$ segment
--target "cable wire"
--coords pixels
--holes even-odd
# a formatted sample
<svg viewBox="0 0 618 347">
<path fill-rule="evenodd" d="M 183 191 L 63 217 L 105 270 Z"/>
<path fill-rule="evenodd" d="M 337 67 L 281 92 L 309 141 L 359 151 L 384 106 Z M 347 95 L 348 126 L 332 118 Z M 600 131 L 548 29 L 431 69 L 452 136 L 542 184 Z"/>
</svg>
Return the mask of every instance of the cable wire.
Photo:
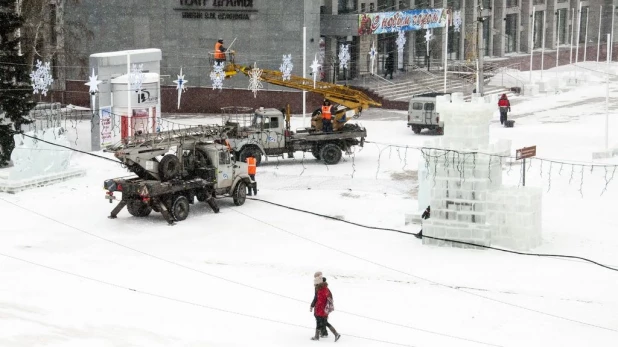
<svg viewBox="0 0 618 347">
<path fill-rule="evenodd" d="M 176 266 L 233 284 L 272 295 L 299 302 L 306 303 L 307 301 L 246 284 L 200 270 L 142 251 L 84 230 L 73 226 L 20 205 L 4 199 L 0 197 L 1 200 L 16 207 L 57 223 L 80 232 L 99 239 L 138 253 L 172 265 Z M 402 324 L 379 319 L 341 310 L 336 311 L 358 317 L 383 323 L 441 336 L 490 346 L 503 347 L 500 345 L 494 344 L 456 336 Z"/>
<path fill-rule="evenodd" d="M 551 317 L 584 325 L 614 332 L 618 332 L 617 329 L 606 327 L 569 318 L 527 307 L 492 298 L 487 296 L 465 290 L 459 287 L 450 286 L 433 280 L 409 273 L 362 257 L 330 246 L 325 244 L 291 232 L 282 228 L 244 213 L 232 208 L 232 210 L 242 215 L 283 232 L 305 240 L 331 250 L 348 256 L 386 269 L 431 283 L 435 285 L 454 290 L 505 305 Z"/>
<path fill-rule="evenodd" d="M 314 330 L 316 328 L 286 322 L 254 315 L 224 309 L 181 299 L 167 296 L 129 287 L 79 274 L 56 268 L 2 253 L 0 253 L 1 256 L 57 272 L 71 276 L 120 289 L 128 290 L 135 293 L 150 296 L 156 298 L 183 304 L 205 308 L 211 310 L 263 321 L 294 327 Z M 374 341 L 388 344 L 411 347 L 416 347 L 412 345 L 398 343 L 389 341 L 370 338 L 357 335 L 350 335 L 346 334 L 345 336 L 366 340 Z"/>
</svg>

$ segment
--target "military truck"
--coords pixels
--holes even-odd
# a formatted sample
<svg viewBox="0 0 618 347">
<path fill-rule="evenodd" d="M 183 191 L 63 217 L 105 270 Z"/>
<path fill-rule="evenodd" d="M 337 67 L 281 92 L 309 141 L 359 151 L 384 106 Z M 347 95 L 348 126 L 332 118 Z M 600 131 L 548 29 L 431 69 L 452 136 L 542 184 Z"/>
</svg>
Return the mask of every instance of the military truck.
<svg viewBox="0 0 618 347">
<path fill-rule="evenodd" d="M 420 134 L 422 130 L 426 128 L 431 130 L 435 130 L 438 134 L 442 135 L 444 132 L 444 122 L 440 120 L 440 116 L 436 111 L 436 96 L 440 95 L 444 95 L 444 93 L 427 93 L 414 96 L 409 100 L 408 121 L 407 126 L 416 134 Z"/>
<path fill-rule="evenodd" d="M 273 108 L 265 108 L 261 107 L 252 114 L 224 118 L 224 125 L 226 129 L 227 140 L 239 161 L 245 162 L 247 157 L 252 156 L 256 158 L 257 165 L 259 166 L 263 155 L 265 158 L 282 156 L 287 153 L 288 158 L 293 158 L 296 151 L 311 152 L 316 159 L 321 160 L 326 164 L 331 165 L 337 164 L 341 160 L 343 151 L 351 155 L 354 146 L 363 146 L 367 132 L 365 128 L 353 123 L 346 123 L 340 127 L 338 131 L 330 132 L 323 132 L 315 127 L 301 128 L 293 132 L 290 128 L 290 117 L 288 111 L 284 117 L 283 111 Z"/>
<path fill-rule="evenodd" d="M 208 203 L 216 214 L 220 211 L 214 199 L 220 196 L 231 196 L 236 206 L 244 205 L 248 187 L 255 187 L 256 183 L 249 177 L 247 163 L 235 161 L 232 153 L 219 137 L 221 133 L 212 127 L 197 126 L 192 128 L 152 134 L 141 134 L 125 139 L 121 143 L 109 148 L 121 162 L 138 177 L 124 177 L 106 180 L 103 187 L 107 191 L 105 197 L 111 203 L 115 200 L 119 202 L 110 214 L 110 218 L 116 218 L 119 212 L 126 206 L 130 214 L 136 217 L 147 217 L 153 210 L 161 213 L 169 224 L 186 219 L 189 214 L 190 206 L 196 200 Z M 122 193 L 120 198 L 113 194 L 117 192 Z"/>
</svg>

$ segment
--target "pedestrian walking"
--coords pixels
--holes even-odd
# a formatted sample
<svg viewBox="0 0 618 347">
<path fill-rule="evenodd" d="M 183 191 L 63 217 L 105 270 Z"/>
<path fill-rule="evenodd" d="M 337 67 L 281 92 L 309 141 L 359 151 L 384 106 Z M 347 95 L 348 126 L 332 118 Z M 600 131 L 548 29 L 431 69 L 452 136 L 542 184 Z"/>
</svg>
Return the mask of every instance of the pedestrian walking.
<svg viewBox="0 0 618 347">
<path fill-rule="evenodd" d="M 257 183 L 255 180 L 257 161 L 253 154 L 250 154 L 246 159 L 246 161 L 248 165 L 248 174 L 254 183 L 252 187 L 251 186 L 247 187 L 248 191 L 247 195 L 252 197 L 252 192 L 253 190 L 253 195 L 257 195 Z"/>
<path fill-rule="evenodd" d="M 315 334 L 310 340 L 319 340 L 322 329 L 327 328 L 332 332 L 335 337 L 335 342 L 339 340 L 341 336 L 336 330 L 328 321 L 328 314 L 334 310 L 334 304 L 332 296 L 325 278 L 319 276 L 314 278 L 314 284 L 317 289 L 315 304 L 310 310 L 315 310 L 314 315 L 316 319 L 316 325 Z"/>
<path fill-rule="evenodd" d="M 384 77 L 385 79 L 389 73 L 391 81 L 393 78 L 394 65 L 395 63 L 394 56 L 392 52 L 390 52 L 387 57 L 386 59 L 385 66 L 385 73 Z"/>
<path fill-rule="evenodd" d="M 510 101 L 508 99 L 506 94 L 502 94 L 501 98 L 499 99 L 498 104 L 500 111 L 500 123 L 506 127 L 507 119 L 507 112 L 511 111 L 510 105 Z"/>
</svg>

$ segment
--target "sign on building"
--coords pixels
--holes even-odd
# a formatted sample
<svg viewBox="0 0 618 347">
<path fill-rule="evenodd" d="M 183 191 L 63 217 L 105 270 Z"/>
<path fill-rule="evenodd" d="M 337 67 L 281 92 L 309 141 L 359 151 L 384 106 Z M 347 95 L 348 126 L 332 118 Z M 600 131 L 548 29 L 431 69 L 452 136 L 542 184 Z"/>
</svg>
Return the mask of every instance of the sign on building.
<svg viewBox="0 0 618 347">
<path fill-rule="evenodd" d="M 447 24 L 447 13 L 451 11 L 448 9 L 414 9 L 402 11 L 392 12 L 368 13 L 359 15 L 359 35 L 377 34 L 390 33 L 398 31 L 407 31 L 445 27 Z M 449 16 L 449 25 L 452 25 L 452 16 Z"/>
</svg>

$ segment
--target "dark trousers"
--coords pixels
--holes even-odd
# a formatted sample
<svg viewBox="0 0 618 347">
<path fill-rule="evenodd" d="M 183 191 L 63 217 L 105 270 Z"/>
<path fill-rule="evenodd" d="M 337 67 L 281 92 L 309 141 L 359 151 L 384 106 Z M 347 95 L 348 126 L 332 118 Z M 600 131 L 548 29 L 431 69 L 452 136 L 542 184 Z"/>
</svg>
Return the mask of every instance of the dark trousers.
<svg viewBox="0 0 618 347">
<path fill-rule="evenodd" d="M 332 124 L 331 120 L 329 120 L 323 119 L 322 121 L 323 125 L 323 129 L 321 129 L 325 132 L 331 132 L 333 131 Z"/>
<path fill-rule="evenodd" d="M 332 329 L 332 327 L 328 322 L 328 317 L 323 317 L 315 316 L 316 320 L 316 329 L 319 330 L 320 330 L 321 335 L 327 335 L 326 327 L 328 327 Z"/>
<path fill-rule="evenodd" d="M 255 176 L 255 174 L 249 174 L 250 177 L 253 182 L 254 180 L 254 186 L 252 187 L 247 187 L 248 191 L 248 196 L 252 196 L 252 192 L 253 190 L 253 195 L 257 195 L 257 182 L 255 182 Z"/>
<path fill-rule="evenodd" d="M 391 69 L 390 70 L 386 70 L 386 72 L 384 76 L 385 79 L 390 73 L 390 79 L 393 79 L 393 71 L 395 70 Z"/>
<path fill-rule="evenodd" d="M 505 124 L 507 120 L 507 108 L 503 107 L 500 107 L 500 120 L 501 124 Z"/>
</svg>

